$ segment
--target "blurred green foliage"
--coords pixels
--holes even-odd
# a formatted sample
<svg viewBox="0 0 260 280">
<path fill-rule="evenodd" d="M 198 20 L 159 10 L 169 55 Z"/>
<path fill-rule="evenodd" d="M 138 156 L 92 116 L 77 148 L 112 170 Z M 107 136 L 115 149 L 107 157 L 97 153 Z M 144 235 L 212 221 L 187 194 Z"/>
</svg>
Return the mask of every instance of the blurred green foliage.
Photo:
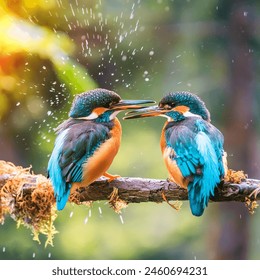
<svg viewBox="0 0 260 280">
<path fill-rule="evenodd" d="M 55 137 L 53 129 L 66 118 L 74 95 L 81 92 L 98 86 L 115 90 L 124 98 L 134 98 L 159 100 L 168 91 L 187 90 L 197 93 L 205 100 L 212 115 L 213 123 L 221 129 L 225 127 L 225 102 L 228 92 L 230 58 L 227 53 L 227 41 L 223 33 L 227 28 L 227 19 L 228 1 L 191 1 L 151 0 L 137 1 L 118 0 L 102 1 L 23 0 L 17 1 L 5 0 L 0 3 L 0 143 L 1 147 L 0 159 L 8 160 L 25 167 L 32 164 L 34 172 L 45 173 L 48 159 L 53 147 Z M 56 227 L 59 232 L 54 239 L 54 247 L 44 248 L 44 239 L 41 246 L 32 240 L 29 230 L 22 228 L 17 230 L 13 221 L 9 218 L 0 228 L 0 259 L 200 259 L 214 258 L 215 254 L 211 249 L 211 237 L 218 232 L 218 225 L 214 226 L 214 219 L 219 211 L 219 205 L 211 204 L 203 216 L 199 219 L 191 216 L 187 201 L 179 212 L 173 211 L 168 205 L 147 203 L 139 205 L 129 205 L 120 216 L 112 211 L 104 201 L 94 204 L 91 208 L 68 205 L 64 211 L 60 212 L 56 221 Z M 111 173 L 127 176 L 158 178 L 167 178 L 167 172 L 163 163 L 159 146 L 160 132 L 165 120 L 159 119 L 122 121 L 123 131 L 122 146 L 110 169 Z M 248 258 L 259 258 L 259 234 L 260 228 L 257 224 L 258 214 L 251 217 L 250 246 Z M 257 58 L 255 62 L 257 71 L 260 65 L 258 44 L 259 38 L 256 34 L 256 41 L 252 48 Z M 253 0 L 246 11 L 259 10 L 259 3 Z"/>
</svg>

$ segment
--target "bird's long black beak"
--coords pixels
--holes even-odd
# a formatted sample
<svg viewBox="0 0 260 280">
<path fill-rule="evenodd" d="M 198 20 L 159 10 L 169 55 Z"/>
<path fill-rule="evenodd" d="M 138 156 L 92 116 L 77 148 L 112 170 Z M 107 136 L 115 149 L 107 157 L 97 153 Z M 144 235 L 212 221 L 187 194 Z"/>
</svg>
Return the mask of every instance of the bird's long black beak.
<svg viewBox="0 0 260 280">
<path fill-rule="evenodd" d="M 151 100 L 119 100 L 121 101 L 117 103 L 112 106 L 111 105 L 111 109 L 118 110 L 119 112 L 119 110 L 136 109 L 144 108 L 144 106 L 139 106 L 141 105 L 155 103 L 155 101 Z"/>
<path fill-rule="evenodd" d="M 122 119 L 133 119 L 138 118 L 151 117 L 158 116 L 164 114 L 165 110 L 164 110 L 160 108 L 156 105 L 157 106 L 151 106 L 143 108 L 136 110 L 131 111 L 126 113 L 127 116 Z"/>
</svg>

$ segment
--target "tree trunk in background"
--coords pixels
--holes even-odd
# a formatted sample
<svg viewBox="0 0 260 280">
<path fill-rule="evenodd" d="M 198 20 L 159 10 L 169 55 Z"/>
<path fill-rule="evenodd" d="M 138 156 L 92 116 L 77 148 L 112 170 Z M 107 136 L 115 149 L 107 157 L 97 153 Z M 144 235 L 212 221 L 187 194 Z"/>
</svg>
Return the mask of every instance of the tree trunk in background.
<svg viewBox="0 0 260 280">
<path fill-rule="evenodd" d="M 16 146 L 12 138 L 7 136 L 3 133 L 0 133 L 0 156 L 0 160 L 5 160 L 10 161 L 16 164 L 21 164 L 21 161 L 18 155 L 18 150 L 17 152 Z M 2 130 L 0 126 L 0 132 Z"/>
<path fill-rule="evenodd" d="M 228 109 L 225 117 L 226 121 L 226 128 L 224 132 L 225 138 L 225 147 L 228 152 L 228 157 L 229 167 L 236 170 L 244 170 L 251 178 L 257 178 L 256 167 L 257 160 L 256 131 L 254 125 L 253 109 L 255 89 L 254 88 L 254 76 L 253 53 L 249 46 L 253 31 L 252 19 L 253 17 L 252 12 L 246 5 L 246 1 L 241 1 L 233 0 L 229 14 L 227 38 L 226 39 L 229 49 L 228 49 L 230 61 L 230 92 L 227 101 L 225 105 Z M 215 259 L 247 259 L 248 255 L 249 227 L 250 215 L 244 205 L 240 203 L 221 203 L 218 215 L 214 221 L 219 227 L 215 236 L 211 238 L 210 242 L 213 247 L 214 256 L 210 256 Z"/>
</svg>

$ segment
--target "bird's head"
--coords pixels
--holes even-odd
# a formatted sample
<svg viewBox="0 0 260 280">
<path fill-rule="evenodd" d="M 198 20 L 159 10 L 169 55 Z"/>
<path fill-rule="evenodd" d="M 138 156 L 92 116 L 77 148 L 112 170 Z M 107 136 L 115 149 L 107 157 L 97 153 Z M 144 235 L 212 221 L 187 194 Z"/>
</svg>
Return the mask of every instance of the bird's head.
<svg viewBox="0 0 260 280">
<path fill-rule="evenodd" d="M 140 105 L 148 103 L 154 103 L 154 101 L 148 100 L 122 100 L 120 96 L 114 92 L 104 89 L 99 88 L 97 89 L 91 90 L 77 95 L 74 99 L 69 115 L 69 117 L 73 118 L 91 120 L 97 119 L 110 120 L 114 119 L 119 112 L 124 110 L 131 109 L 135 109 L 144 108 Z"/>
<path fill-rule="evenodd" d="M 207 121 L 210 122 L 210 114 L 206 107 L 204 103 L 199 97 L 192 93 L 188 92 L 177 92 L 173 93 L 170 93 L 163 97 L 159 103 L 159 104 L 155 106 L 151 106 L 129 112 L 127 117 L 123 119 L 129 119 L 145 117 L 160 116 L 168 118 L 170 120 L 179 121 L 192 116 L 198 116 Z"/>
</svg>

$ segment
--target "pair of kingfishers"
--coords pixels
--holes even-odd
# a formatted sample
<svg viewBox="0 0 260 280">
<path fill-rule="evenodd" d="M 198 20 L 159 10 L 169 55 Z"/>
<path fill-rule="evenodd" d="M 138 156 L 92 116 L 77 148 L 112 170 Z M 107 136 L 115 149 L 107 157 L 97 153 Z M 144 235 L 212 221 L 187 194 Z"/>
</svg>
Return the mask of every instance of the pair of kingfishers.
<svg viewBox="0 0 260 280">
<path fill-rule="evenodd" d="M 169 173 L 169 179 L 181 187 L 187 189 L 192 215 L 201 216 L 208 203 L 210 196 L 214 195 L 214 189 L 224 177 L 226 168 L 226 155 L 223 148 L 223 134 L 210 123 L 210 115 L 203 101 L 197 95 L 187 92 L 181 92 L 171 93 L 162 98 L 158 105 L 143 107 L 144 104 L 155 103 L 150 100 L 122 100 L 120 96 L 114 92 L 104 89 L 96 89 L 76 95 L 69 114 L 69 119 L 60 124 L 56 129 L 57 135 L 54 148 L 48 164 L 48 174 L 53 186 L 58 210 L 63 210 L 70 194 L 78 188 L 88 186 L 103 175 L 110 181 L 118 177 L 111 175 L 107 172 L 120 147 L 122 130 L 121 125 L 116 116 L 119 112 L 132 109 L 124 119 L 130 119 L 157 116 L 168 118 L 162 130 L 160 145 L 164 161 Z"/>
</svg>

